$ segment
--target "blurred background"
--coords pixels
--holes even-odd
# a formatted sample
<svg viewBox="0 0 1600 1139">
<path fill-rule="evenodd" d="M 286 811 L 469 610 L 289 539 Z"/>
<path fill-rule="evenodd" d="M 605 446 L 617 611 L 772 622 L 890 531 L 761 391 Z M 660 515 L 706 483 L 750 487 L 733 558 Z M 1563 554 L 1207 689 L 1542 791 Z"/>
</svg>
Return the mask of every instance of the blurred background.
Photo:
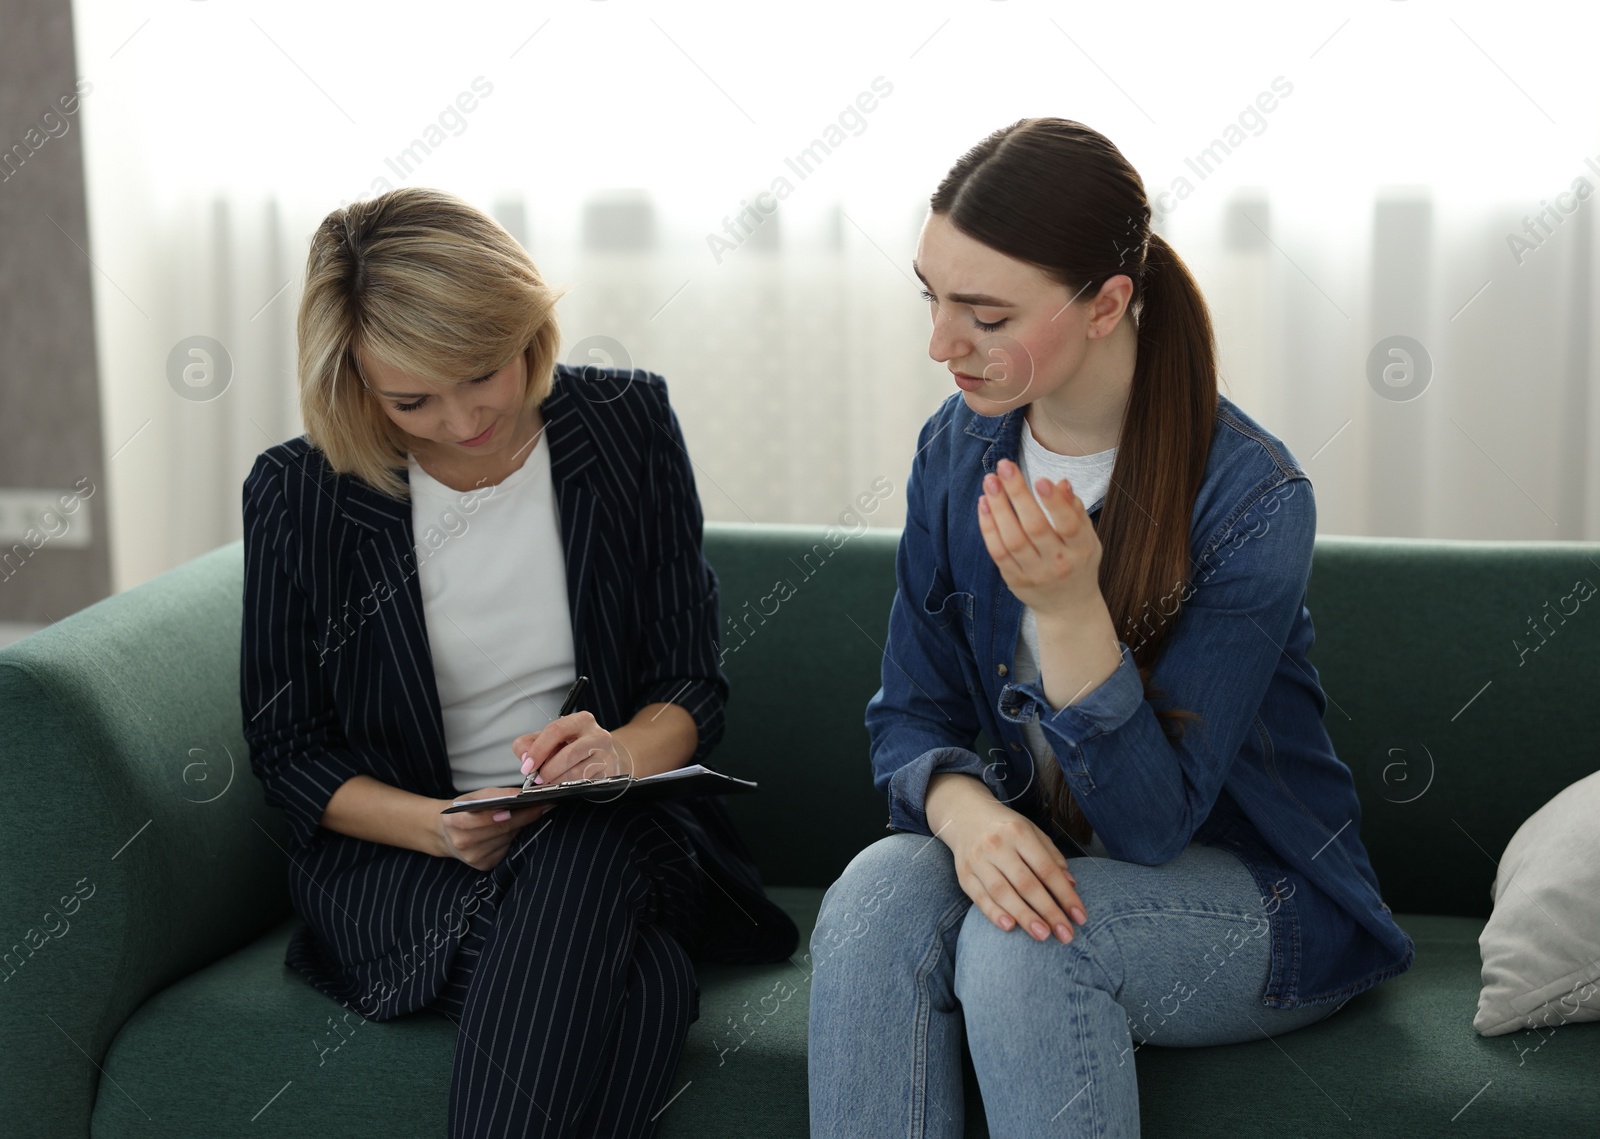
<svg viewBox="0 0 1600 1139">
<path fill-rule="evenodd" d="M 1323 533 L 1517 540 L 1600 539 L 1595 269 L 1600 110 L 1591 55 L 1600 14 L 1589 4 L 1540 8 L 1412 2 L 1083 5 L 999 2 L 750 6 L 628 2 L 372 4 L 5 0 L 0 19 L 0 459 L 0 626 L 15 636 L 240 537 L 240 483 L 263 448 L 300 434 L 293 331 L 309 234 L 330 209 L 404 184 L 441 186 L 488 209 L 525 245 L 548 280 L 572 287 L 559 309 L 567 361 L 640 365 L 664 374 L 688 440 L 708 520 L 831 523 L 882 476 L 895 486 L 869 523 L 898 528 L 917 428 L 954 388 L 927 352 L 929 313 L 909 266 L 930 192 L 957 156 L 992 130 L 1032 114 L 1076 118 L 1109 136 L 1142 174 L 1163 232 L 1196 273 L 1216 319 L 1224 391 L 1286 442 L 1313 479 Z"/>
</svg>

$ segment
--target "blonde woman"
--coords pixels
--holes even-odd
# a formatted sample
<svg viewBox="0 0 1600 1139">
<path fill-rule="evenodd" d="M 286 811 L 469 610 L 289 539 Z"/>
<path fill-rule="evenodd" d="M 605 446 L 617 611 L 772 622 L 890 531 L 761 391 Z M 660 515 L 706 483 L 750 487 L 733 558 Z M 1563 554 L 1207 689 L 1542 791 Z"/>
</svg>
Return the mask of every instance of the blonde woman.
<svg viewBox="0 0 1600 1139">
<path fill-rule="evenodd" d="M 699 995 L 691 955 L 732 963 L 779 961 L 796 948 L 797 928 L 763 893 L 757 870 L 719 800 L 567 802 L 511 812 L 440 813 L 455 799 L 516 793 L 528 772 L 543 783 L 628 771 L 640 777 L 704 759 L 722 735 L 727 682 L 718 666 L 716 577 L 701 553 L 702 516 L 682 435 L 661 376 L 639 369 L 571 368 L 558 362 L 557 291 L 501 226 L 463 200 L 432 190 L 408 187 L 332 212 L 313 235 L 298 323 L 300 400 L 306 435 L 263 452 L 244 484 L 245 570 L 241 698 L 253 769 L 289 824 L 291 900 L 304 921 L 285 957 L 317 989 L 369 1019 L 386 1020 L 431 1008 L 458 1023 L 448 1127 L 452 1136 L 654 1135 Z M 571 715 L 556 715 L 579 674 L 591 680 Z"/>
</svg>

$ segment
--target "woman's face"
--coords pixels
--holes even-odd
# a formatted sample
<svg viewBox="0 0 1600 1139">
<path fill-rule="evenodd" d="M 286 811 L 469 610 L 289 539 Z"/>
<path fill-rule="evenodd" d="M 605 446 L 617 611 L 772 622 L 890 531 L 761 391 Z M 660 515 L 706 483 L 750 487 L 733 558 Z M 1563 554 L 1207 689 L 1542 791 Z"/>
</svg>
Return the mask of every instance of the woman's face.
<svg viewBox="0 0 1600 1139">
<path fill-rule="evenodd" d="M 1115 324 L 1123 303 L 1102 293 L 1099 298 L 1077 298 L 1034 266 L 986 246 L 956 228 L 946 215 L 930 212 L 920 236 L 913 268 L 923 282 L 933 321 L 928 355 L 948 367 L 967 404 L 976 414 L 994 416 L 1073 386 L 1093 337 L 1105 335 Z"/>
<path fill-rule="evenodd" d="M 436 390 L 418 378 L 374 361 L 363 361 L 361 369 L 369 388 L 388 418 L 415 440 L 411 451 L 420 457 L 433 457 L 445 463 L 470 464 L 508 458 L 512 446 L 522 446 L 517 421 L 527 383 L 526 355 L 519 351 L 496 371 Z"/>
</svg>

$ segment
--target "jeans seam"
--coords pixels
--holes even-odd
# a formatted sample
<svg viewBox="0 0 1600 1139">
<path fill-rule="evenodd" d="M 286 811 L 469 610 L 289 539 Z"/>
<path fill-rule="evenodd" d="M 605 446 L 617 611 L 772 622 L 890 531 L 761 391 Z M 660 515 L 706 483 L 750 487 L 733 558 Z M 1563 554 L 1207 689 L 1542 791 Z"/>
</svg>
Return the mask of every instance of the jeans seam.
<svg viewBox="0 0 1600 1139">
<path fill-rule="evenodd" d="M 927 979 L 943 953 L 944 932 L 963 919 L 972 905 L 971 899 L 964 895 L 947 909 L 936 924 L 932 941 L 915 973 L 916 1013 L 913 1047 L 913 1072 L 909 1138 L 922 1139 L 926 1132 L 927 1064 L 928 1027 L 931 1017 L 931 1001 L 927 995 Z"/>
<path fill-rule="evenodd" d="M 1073 1013 L 1077 1028 L 1079 1054 L 1086 1057 L 1091 1055 L 1085 1027 L 1086 1018 L 1080 999 Z M 1097 1134 L 1102 1131 L 1100 1115 L 1096 1107 L 1097 1099 L 1093 1089 L 1094 1078 L 1090 1072 L 1084 1094 L 1090 1096 L 1086 1107 L 1087 1115 Z M 1097 961 L 1091 961 L 1092 954 L 1078 954 L 1069 964 L 1069 970 L 1079 962 L 1092 963 L 1094 967 L 1104 972 L 1103 966 Z M 1074 986 L 1073 992 L 1080 992 L 1086 987 L 1080 983 Z"/>
<path fill-rule="evenodd" d="M 1154 906 L 1146 908 L 1123 910 L 1113 917 L 1104 919 L 1093 919 L 1078 928 L 1082 933 L 1090 933 L 1096 929 L 1108 927 L 1112 923 L 1134 917 L 1169 916 L 1215 918 L 1219 920 L 1239 922 L 1250 920 L 1261 915 L 1257 914 L 1237 914 L 1206 910 Z"/>
</svg>

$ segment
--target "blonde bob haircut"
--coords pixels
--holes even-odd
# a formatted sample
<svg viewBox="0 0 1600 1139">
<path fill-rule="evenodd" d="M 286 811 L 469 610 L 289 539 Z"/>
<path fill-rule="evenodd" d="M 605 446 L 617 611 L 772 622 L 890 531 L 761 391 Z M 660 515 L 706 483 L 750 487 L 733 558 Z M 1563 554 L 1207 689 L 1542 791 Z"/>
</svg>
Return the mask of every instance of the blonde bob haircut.
<svg viewBox="0 0 1600 1139">
<path fill-rule="evenodd" d="M 458 197 L 430 188 L 404 187 L 330 212 L 312 237 L 297 325 L 299 397 L 306 435 L 338 473 L 351 474 L 388 496 L 406 501 L 409 487 L 402 477 L 411 437 L 387 416 L 360 372 L 360 363 L 375 361 L 417 377 L 435 391 L 504 367 L 519 350 L 525 354 L 528 380 L 521 413 L 539 406 L 551 390 L 561 339 L 553 306 L 567 290 L 547 285 L 523 247 L 494 219 Z"/>
</svg>

